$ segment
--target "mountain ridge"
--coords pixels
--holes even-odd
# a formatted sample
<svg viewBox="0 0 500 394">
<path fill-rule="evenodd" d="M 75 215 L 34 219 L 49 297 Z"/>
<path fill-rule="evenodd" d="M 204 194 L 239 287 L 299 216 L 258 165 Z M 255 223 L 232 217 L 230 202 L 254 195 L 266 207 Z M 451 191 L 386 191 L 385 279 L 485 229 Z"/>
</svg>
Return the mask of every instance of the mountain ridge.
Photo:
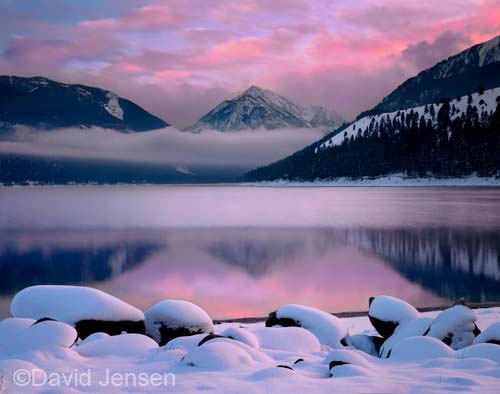
<svg viewBox="0 0 500 394">
<path fill-rule="evenodd" d="M 152 115 L 136 104 L 107 90 L 80 84 L 66 84 L 40 76 L 30 77 L 22 77 L 10 75 L 0 75 L 0 122 L 5 130 L 18 125 L 24 125 L 32 127 L 45 129 L 69 127 L 90 127 L 95 126 L 123 131 L 129 131 L 140 132 L 167 127 L 168 123 Z"/>
</svg>

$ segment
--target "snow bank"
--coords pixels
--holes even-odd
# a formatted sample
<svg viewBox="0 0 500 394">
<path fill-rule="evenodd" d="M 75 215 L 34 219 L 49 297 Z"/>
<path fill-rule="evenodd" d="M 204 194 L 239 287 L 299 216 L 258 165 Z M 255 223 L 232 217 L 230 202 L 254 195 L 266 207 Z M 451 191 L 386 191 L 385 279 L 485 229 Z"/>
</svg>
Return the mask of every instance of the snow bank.
<svg viewBox="0 0 500 394">
<path fill-rule="evenodd" d="M 159 347 L 156 342 L 147 336 L 138 334 L 122 334 L 124 335 L 110 336 L 88 342 L 77 347 L 78 353 L 86 357 L 118 356 L 123 357 L 143 357 L 150 351 Z"/>
<path fill-rule="evenodd" d="M 327 345 L 333 348 L 341 348 L 340 342 L 348 334 L 341 320 L 334 316 L 318 309 L 294 304 L 290 304 L 282 307 L 270 314 L 266 322 L 266 326 L 272 326 L 276 325 L 287 326 L 296 326 L 301 327 L 313 333 L 318 339 L 320 343 Z"/>
<path fill-rule="evenodd" d="M 144 320 L 144 314 L 136 308 L 108 294 L 96 289 L 77 286 L 47 286 L 35 286 L 26 288 L 16 294 L 11 303 L 11 315 L 15 317 L 31 318 L 36 320 L 47 317 L 73 325 L 82 320 L 117 321 L 132 321 L 136 322 Z"/>
<path fill-rule="evenodd" d="M 145 312 L 146 324 L 146 333 L 154 339 L 161 345 L 166 344 L 170 339 L 181 336 L 202 333 L 212 333 L 214 328 L 212 320 L 206 312 L 198 306 L 187 301 L 179 300 L 164 300 L 152 306 Z"/>
<path fill-rule="evenodd" d="M 402 323 L 419 317 L 419 312 L 411 305 L 402 300 L 389 296 L 381 295 L 370 300 L 370 305 L 368 314 L 370 321 L 380 335 L 385 338 L 389 338 L 393 333 L 397 326 Z"/>
<path fill-rule="evenodd" d="M 469 308 L 463 305 L 456 305 L 443 311 L 433 320 L 427 335 L 441 340 L 455 350 L 457 350 L 472 344 L 475 338 L 474 331 L 476 327 L 475 323 L 477 319 L 473 311 Z"/>
</svg>

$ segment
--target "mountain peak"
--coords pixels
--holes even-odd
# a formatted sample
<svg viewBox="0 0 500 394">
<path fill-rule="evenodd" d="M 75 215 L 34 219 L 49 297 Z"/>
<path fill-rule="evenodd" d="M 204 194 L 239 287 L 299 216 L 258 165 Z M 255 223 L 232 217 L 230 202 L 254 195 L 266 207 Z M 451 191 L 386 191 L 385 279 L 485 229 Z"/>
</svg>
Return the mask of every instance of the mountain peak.
<svg viewBox="0 0 500 394">
<path fill-rule="evenodd" d="M 268 90 L 259 87 L 255 85 L 252 85 L 241 94 L 244 95 L 248 95 L 261 94 L 266 92 Z"/>
<path fill-rule="evenodd" d="M 221 103 L 203 117 L 193 126 L 186 130 L 199 132 L 205 129 L 209 129 L 221 131 L 233 131 L 262 128 L 267 129 L 292 128 L 316 128 L 333 129 L 345 122 L 342 118 L 333 112 L 320 107 L 303 107 L 280 95 L 269 90 L 253 85 L 234 98 Z"/>
</svg>

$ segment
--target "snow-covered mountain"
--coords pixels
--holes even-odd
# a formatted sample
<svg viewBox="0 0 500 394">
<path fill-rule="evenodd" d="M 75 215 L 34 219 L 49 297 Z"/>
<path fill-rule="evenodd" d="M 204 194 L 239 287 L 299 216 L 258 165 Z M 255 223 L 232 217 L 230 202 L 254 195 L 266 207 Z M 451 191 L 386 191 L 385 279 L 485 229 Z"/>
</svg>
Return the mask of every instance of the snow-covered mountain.
<svg viewBox="0 0 500 394">
<path fill-rule="evenodd" d="M 433 122 L 435 126 L 438 120 L 437 115 L 443 103 L 435 103 L 397 111 L 375 115 L 366 116 L 356 121 L 344 129 L 336 133 L 331 137 L 322 143 L 315 151 L 329 148 L 333 146 L 341 145 L 344 140 L 356 136 L 360 130 L 362 135 L 368 129 L 371 123 L 376 130 L 378 124 L 383 120 L 389 119 L 391 122 L 395 119 L 401 120 L 407 117 L 411 113 L 417 113 L 419 118 L 424 115 L 425 120 Z M 453 120 L 466 114 L 468 106 L 477 108 L 479 114 L 485 112 L 490 114 L 496 110 L 497 104 L 497 97 L 500 97 L 500 87 L 498 88 L 490 89 L 481 94 L 476 93 L 451 100 L 450 103 L 451 109 L 450 118 Z"/>
<path fill-rule="evenodd" d="M 0 129 L 7 129 L 14 125 L 25 125 L 42 128 L 83 127 L 97 126 L 110 129 L 134 131 L 145 131 L 167 127 L 168 123 L 150 114 L 134 103 L 118 96 L 112 92 L 98 88 L 81 85 L 65 84 L 42 77 L 36 77 L 28 78 L 12 76 L 0 76 Z"/>
<path fill-rule="evenodd" d="M 500 35 L 486 42 L 474 46 L 460 53 L 442 61 L 430 68 L 407 80 L 390 94 L 371 110 L 361 114 L 358 119 L 367 115 L 378 114 L 414 107 L 436 102 L 445 97 L 459 97 L 479 90 L 479 88 L 490 89 L 500 86 Z"/>
<path fill-rule="evenodd" d="M 196 124 L 186 129 L 187 131 L 200 132 L 206 128 L 223 132 L 262 128 L 268 129 L 289 128 L 322 128 L 332 130 L 344 123 L 344 119 L 333 111 L 320 107 L 305 107 L 297 104 L 284 97 L 262 88 L 252 86 L 237 97 L 223 102 L 201 118 Z"/>
</svg>

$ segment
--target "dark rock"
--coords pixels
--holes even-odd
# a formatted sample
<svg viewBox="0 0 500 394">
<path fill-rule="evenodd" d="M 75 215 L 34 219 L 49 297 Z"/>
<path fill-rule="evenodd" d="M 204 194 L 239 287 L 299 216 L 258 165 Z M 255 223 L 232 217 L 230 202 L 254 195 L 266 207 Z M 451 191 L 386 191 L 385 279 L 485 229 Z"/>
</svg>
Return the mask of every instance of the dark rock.
<svg viewBox="0 0 500 394">
<path fill-rule="evenodd" d="M 376 318 L 372 316 L 368 315 L 370 321 L 373 326 L 380 335 L 385 339 L 389 338 L 394 332 L 399 323 L 390 321 L 383 321 Z"/>
<path fill-rule="evenodd" d="M 277 315 L 277 311 L 275 311 L 270 313 L 265 323 L 266 327 L 271 327 L 277 325 L 279 325 L 283 327 L 300 327 L 299 323 L 293 319 L 289 318 L 278 318 Z"/>
<path fill-rule="evenodd" d="M 103 332 L 112 335 L 118 335 L 124 332 L 130 333 L 145 334 L 145 325 L 144 321 L 111 321 L 89 320 L 82 320 L 75 323 L 75 328 L 77 331 L 80 338 L 83 339 L 92 334 L 98 332 Z"/>
<path fill-rule="evenodd" d="M 34 325 L 38 324 L 42 322 L 49 321 L 57 321 L 57 320 L 47 317 L 43 317 L 45 318 L 41 318 L 34 322 L 32 325 Z"/>
</svg>

